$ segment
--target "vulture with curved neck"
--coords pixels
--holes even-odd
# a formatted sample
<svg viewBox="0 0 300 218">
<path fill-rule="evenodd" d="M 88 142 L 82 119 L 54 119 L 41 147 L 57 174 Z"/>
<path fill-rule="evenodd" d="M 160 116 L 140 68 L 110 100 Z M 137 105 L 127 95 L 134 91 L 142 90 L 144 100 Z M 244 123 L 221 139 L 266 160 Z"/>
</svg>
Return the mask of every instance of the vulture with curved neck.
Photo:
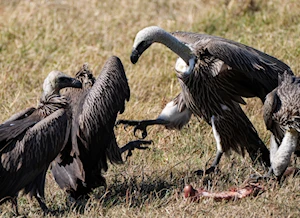
<svg viewBox="0 0 300 218">
<path fill-rule="evenodd" d="M 123 163 L 121 153 L 128 150 L 130 151 L 136 148 L 142 149 L 146 147 L 140 147 L 141 144 L 150 144 L 150 141 L 141 141 L 141 140 L 130 142 L 121 148 L 117 144 L 115 135 L 113 130 L 118 113 L 123 113 L 125 109 L 125 102 L 129 100 L 130 96 L 130 90 L 128 84 L 126 75 L 121 61 L 118 57 L 112 56 L 106 62 L 99 76 L 96 80 L 86 64 L 82 68 L 75 76 L 83 85 L 83 89 L 77 90 L 70 88 L 65 91 L 64 95 L 69 97 L 71 101 L 70 105 L 72 110 L 72 131 L 67 144 L 58 157 L 53 162 L 51 168 L 52 173 L 58 185 L 69 193 L 70 197 L 77 199 L 77 198 L 86 196 L 94 188 L 107 185 L 105 179 L 102 175 L 103 171 L 107 171 L 108 167 L 108 160 L 112 163 L 119 164 Z"/>
<path fill-rule="evenodd" d="M 0 125 L 0 202 L 2 203 L 7 200 L 12 200 L 15 207 L 16 213 L 18 213 L 17 206 L 17 196 L 20 190 L 24 189 L 24 193 L 36 198 L 44 212 L 48 210 L 44 201 L 44 191 L 46 172 L 50 164 L 56 157 L 63 148 L 67 140 L 70 130 L 70 114 L 68 109 L 69 103 L 67 98 L 60 95 L 60 89 L 67 87 L 81 88 L 81 82 L 58 71 L 51 71 L 45 80 L 43 86 L 43 94 L 37 108 L 29 108 L 14 115 Z"/>
<path fill-rule="evenodd" d="M 277 178 L 280 179 L 288 166 L 290 162 L 291 155 L 295 152 L 300 157 L 300 145 L 299 141 L 300 123 L 300 78 L 298 78 L 288 74 L 284 74 L 280 79 L 281 80 L 279 86 L 267 95 L 264 105 L 264 119 L 267 129 L 271 131 L 270 148 L 270 154 L 271 168 Z"/>
<path fill-rule="evenodd" d="M 161 115 L 155 120 L 147 121 L 119 121 L 119 123 L 126 123 L 133 125 L 137 125 L 135 129 L 140 129 L 144 130 L 143 136 L 146 136 L 146 126 L 157 124 L 164 125 L 168 124 L 176 127 L 173 122 L 182 113 L 191 113 L 203 119 L 212 127 L 217 146 L 217 154 L 211 166 L 206 172 L 212 172 L 218 164 L 223 153 L 231 149 L 243 155 L 246 148 L 253 162 L 257 160 L 267 166 L 270 166 L 269 155 L 269 151 L 259 137 L 255 129 L 241 108 L 239 104 L 246 104 L 242 97 L 259 97 L 263 103 L 265 96 L 277 86 L 278 82 L 278 74 L 282 74 L 287 70 L 289 74 L 293 74 L 289 67 L 284 63 L 275 58 L 248 46 L 223 38 L 209 35 L 186 32 L 179 32 L 169 33 L 157 26 L 151 26 L 143 29 L 136 34 L 130 59 L 133 64 L 137 62 L 144 51 L 155 42 L 163 44 L 179 56 L 175 66 L 176 73 L 182 90 L 180 94 L 182 98 L 181 105 L 185 105 L 186 109 L 183 111 L 181 106 L 174 104 L 167 117 L 166 115 L 167 106 L 163 111 Z M 182 116 L 185 118 L 176 122 L 187 123 L 190 117 Z M 202 174 L 204 172 L 199 169 L 198 173 Z"/>
</svg>

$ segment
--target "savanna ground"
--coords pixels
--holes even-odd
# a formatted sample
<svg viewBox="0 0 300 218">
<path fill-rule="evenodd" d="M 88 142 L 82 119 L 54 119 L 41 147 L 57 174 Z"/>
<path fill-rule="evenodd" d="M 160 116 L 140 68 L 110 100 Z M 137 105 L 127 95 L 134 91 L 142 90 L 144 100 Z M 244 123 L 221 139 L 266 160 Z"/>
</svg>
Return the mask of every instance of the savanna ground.
<svg viewBox="0 0 300 218">
<path fill-rule="evenodd" d="M 30 1 L 0 0 L 0 121 L 3 121 L 11 115 L 27 107 L 36 105 L 39 99 L 43 80 L 51 70 L 58 69 L 72 76 L 87 61 L 94 74 L 98 75 L 106 59 L 112 55 L 119 56 L 124 65 L 131 90 L 131 100 L 127 103 L 125 113 L 117 117 L 125 119 L 140 119 L 155 118 L 167 102 L 179 92 L 180 88 L 173 71 L 176 55 L 157 43 L 144 53 L 137 65 L 131 65 L 129 58 L 134 37 L 139 30 L 150 25 L 158 25 L 169 31 L 181 30 L 206 33 L 225 37 L 252 46 L 274 56 L 288 64 L 297 75 L 300 70 L 300 2 L 296 0 L 216 0 L 184 1 L 176 0 L 130 1 L 122 0 L 84 1 L 60 0 Z M 46 202 L 50 209 L 58 211 L 57 215 L 62 217 L 221 217 L 300 217 L 300 178 L 289 178 L 279 187 L 271 183 L 265 184 L 267 191 L 256 197 L 248 198 L 233 202 L 216 202 L 211 199 L 204 199 L 199 203 L 187 203 L 182 196 L 183 185 L 189 183 L 196 187 L 205 187 L 213 191 L 223 191 L 233 186 L 238 187 L 252 173 L 265 173 L 261 168 L 252 165 L 248 156 L 242 157 L 235 153 L 221 160 L 219 174 L 201 178 L 192 174 L 195 170 L 206 167 L 211 162 L 216 150 L 211 128 L 205 123 L 194 118 L 182 131 L 173 131 L 158 127 L 150 127 L 148 138 L 155 142 L 148 151 L 136 151 L 122 166 L 111 166 L 106 175 L 108 188 L 97 188 L 90 196 L 90 200 L 82 203 L 80 208 L 66 205 L 66 194 L 58 188 L 50 173 L 47 175 L 46 192 Z M 262 118 L 262 103 L 256 99 L 250 99 L 244 109 L 255 126 L 264 142 L 268 145 L 270 133 L 266 131 Z M 29 217 L 40 217 L 42 212 L 35 200 L 31 201 L 24 197 L 18 199 L 20 213 Z M 126 131 L 120 127 L 115 130 L 119 145 L 135 139 L 130 128 Z M 10 203 L 0 205 L 0 215 L 4 217 L 13 216 Z"/>
</svg>

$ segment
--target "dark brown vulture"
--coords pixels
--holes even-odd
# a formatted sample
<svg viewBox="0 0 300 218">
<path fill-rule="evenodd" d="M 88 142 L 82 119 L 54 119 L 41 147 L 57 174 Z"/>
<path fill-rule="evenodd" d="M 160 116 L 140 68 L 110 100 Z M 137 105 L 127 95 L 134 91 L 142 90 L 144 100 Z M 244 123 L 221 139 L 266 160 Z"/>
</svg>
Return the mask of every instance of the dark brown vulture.
<svg viewBox="0 0 300 218">
<path fill-rule="evenodd" d="M 163 121 L 170 125 L 182 113 L 188 114 L 191 113 L 205 120 L 208 124 L 212 126 L 213 132 L 217 145 L 217 154 L 211 166 L 205 173 L 213 172 L 215 168 L 218 164 L 223 153 L 231 149 L 243 155 L 246 148 L 253 162 L 257 160 L 267 166 L 270 166 L 269 156 L 269 152 L 267 148 L 259 137 L 255 129 L 241 108 L 239 104 L 246 104 L 242 97 L 259 97 L 263 103 L 265 96 L 277 86 L 278 82 L 278 74 L 282 74 L 285 70 L 293 74 L 287 65 L 275 58 L 248 46 L 226 39 L 210 35 L 185 32 L 179 32 L 169 33 L 159 27 L 153 26 L 147 27 L 138 32 L 135 39 L 131 56 L 131 62 L 135 64 L 144 51 L 156 42 L 164 45 L 170 49 L 179 56 L 175 66 L 176 74 L 178 78 L 182 91 L 180 95 L 182 99 L 181 103 L 184 107 L 180 106 L 173 101 L 173 106 L 170 110 L 166 107 L 161 115 L 162 119 L 150 122 L 150 125 L 159 124 L 166 125 Z M 128 124 L 137 125 L 136 129 L 146 130 L 147 121 L 129 121 Z M 188 116 L 182 116 L 186 120 L 176 121 L 183 123 L 188 122 Z M 200 170 L 197 173 L 201 174 L 204 172 Z M 119 123 L 126 123 L 124 120 Z"/>
<path fill-rule="evenodd" d="M 291 155 L 295 152 L 300 157 L 300 152 L 299 136 L 300 128 L 300 78 L 295 77 L 288 74 L 284 74 L 281 79 L 279 86 L 267 95 L 264 105 L 264 118 L 267 129 L 271 131 L 270 150 L 270 155 L 271 167 L 275 175 L 280 179 L 290 162 Z"/>
<path fill-rule="evenodd" d="M 123 163 L 121 153 L 132 148 L 140 148 L 139 144 L 149 144 L 151 141 L 137 141 L 131 142 L 119 149 L 113 129 L 115 124 L 117 115 L 125 110 L 125 100 L 129 101 L 130 91 L 124 69 L 122 63 L 118 57 L 113 56 L 107 60 L 98 78 L 95 78 L 86 65 L 76 74 L 76 78 L 83 83 L 83 89 L 77 90 L 70 88 L 63 94 L 71 99 L 71 103 L 73 118 L 71 135 L 65 148 L 57 158 L 53 161 L 51 170 L 56 181 L 61 188 L 66 190 L 72 198 L 76 199 L 80 197 L 85 196 L 94 188 L 107 185 L 105 179 L 102 175 L 103 171 L 107 171 L 108 167 L 108 161 L 118 164 Z"/>
<path fill-rule="evenodd" d="M 81 88 L 81 82 L 58 71 L 52 71 L 45 80 L 43 86 L 43 94 L 41 98 L 40 103 L 37 108 L 29 108 L 14 115 L 10 118 L 0 125 L 0 194 L 0 202 L 2 203 L 8 200 L 12 200 L 14 206 L 17 214 L 17 195 L 23 188 L 25 193 L 36 198 L 44 212 L 47 212 L 47 208 L 44 202 L 44 191 L 46 172 L 51 162 L 55 159 L 66 143 L 70 130 L 71 122 L 68 99 L 64 96 L 60 96 L 60 89 L 67 87 Z"/>
</svg>

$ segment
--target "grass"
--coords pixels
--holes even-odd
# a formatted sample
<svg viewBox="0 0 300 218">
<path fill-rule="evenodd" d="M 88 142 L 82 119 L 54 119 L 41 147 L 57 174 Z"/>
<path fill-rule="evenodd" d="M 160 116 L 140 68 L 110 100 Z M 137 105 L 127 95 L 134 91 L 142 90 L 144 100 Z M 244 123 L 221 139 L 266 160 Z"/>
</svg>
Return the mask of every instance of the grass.
<svg viewBox="0 0 300 218">
<path fill-rule="evenodd" d="M 127 103 L 126 112 L 118 117 L 124 119 L 140 119 L 155 118 L 167 102 L 181 90 L 173 71 L 176 55 L 160 45 L 153 45 L 141 58 L 136 66 L 131 64 L 129 58 L 134 37 L 139 30 L 149 25 L 157 25 L 169 31 L 180 30 L 206 33 L 225 37 L 252 46 L 284 61 L 299 75 L 300 65 L 299 59 L 300 53 L 300 4 L 298 0 L 275 0 L 271 1 L 255 0 L 203 0 L 199 1 L 159 0 L 150 1 L 102 0 L 78 1 L 66 0 L 30 1 L 0 0 L 0 121 L 3 121 L 11 115 L 27 107 L 36 105 L 40 97 L 43 80 L 51 70 L 58 69 L 72 76 L 87 61 L 97 76 L 107 58 L 112 55 L 119 56 L 124 65 L 131 90 L 131 100 Z M 95 189 L 88 202 L 83 202 L 81 207 L 66 205 L 66 194 L 57 187 L 50 173 L 47 175 L 46 194 L 47 205 L 62 217 L 224 217 L 299 217 L 300 189 L 300 178 L 288 178 L 281 187 L 271 184 L 265 184 L 267 191 L 256 197 L 234 202 L 216 202 L 210 199 L 204 199 L 199 203 L 187 203 L 182 196 L 183 184 L 190 183 L 196 187 L 205 187 L 214 191 L 226 190 L 233 186 L 238 187 L 252 173 L 263 173 L 262 169 L 252 165 L 248 155 L 244 158 L 234 153 L 220 162 L 221 173 L 203 178 L 194 175 L 193 171 L 206 167 L 207 163 L 211 162 L 216 150 L 211 128 L 203 122 L 193 118 L 189 125 L 181 131 L 172 131 L 159 127 L 150 127 L 148 138 L 155 141 L 150 150 L 134 152 L 124 165 L 111 166 L 106 175 L 108 187 Z M 247 105 L 243 107 L 264 141 L 268 145 L 270 133 L 266 131 L 262 118 L 261 103 L 256 99 L 247 99 Z M 18 199 L 20 213 L 29 217 L 40 217 L 42 213 L 36 201 L 31 201 L 24 197 Z M 131 132 L 119 127 L 116 131 L 118 143 L 122 145 L 135 138 Z M 0 206 L 0 215 L 4 217 L 14 216 L 9 203 Z"/>
</svg>

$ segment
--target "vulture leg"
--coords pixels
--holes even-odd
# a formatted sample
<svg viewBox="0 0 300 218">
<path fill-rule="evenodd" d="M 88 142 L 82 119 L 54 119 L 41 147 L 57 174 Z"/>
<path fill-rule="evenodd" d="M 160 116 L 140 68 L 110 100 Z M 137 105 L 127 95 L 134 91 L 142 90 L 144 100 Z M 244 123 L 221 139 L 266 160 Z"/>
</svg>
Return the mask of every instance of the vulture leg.
<svg viewBox="0 0 300 218">
<path fill-rule="evenodd" d="M 210 167 L 210 169 L 209 167 L 206 171 L 205 169 L 205 174 L 209 174 L 215 172 L 216 169 L 218 164 L 219 164 L 220 161 L 223 154 L 224 153 L 218 150 L 215 157 L 213 162 Z M 202 170 L 197 170 L 195 171 L 196 175 L 202 176 L 204 173 L 204 171 Z"/>
<path fill-rule="evenodd" d="M 40 206 L 44 213 L 44 214 L 48 214 L 50 212 L 44 201 L 44 199 L 38 196 L 35 196 L 35 197 L 37 200 Z"/>
<path fill-rule="evenodd" d="M 120 149 L 121 154 L 125 152 L 126 151 L 128 151 L 128 153 L 126 157 L 126 159 L 130 156 L 132 156 L 132 152 L 134 149 L 138 149 L 143 150 L 148 149 L 148 146 L 144 147 L 140 146 L 143 144 L 150 144 L 152 143 L 151 139 L 150 141 L 144 140 L 135 140 L 137 141 L 132 141 L 128 143 L 122 147 Z"/>
<path fill-rule="evenodd" d="M 164 125 L 169 124 L 169 121 L 158 118 L 159 119 L 151 120 L 143 120 L 139 121 L 131 120 L 118 120 L 116 123 L 116 125 L 123 124 L 126 126 L 135 126 L 134 130 L 134 134 L 136 137 L 136 132 L 137 130 L 141 130 L 142 132 L 142 139 L 146 138 L 148 133 L 147 132 L 146 128 L 148 127 L 146 126 L 157 125 Z"/>
<path fill-rule="evenodd" d="M 212 116 L 211 120 L 213 133 L 216 141 L 217 147 L 217 152 L 213 162 L 211 166 L 211 167 L 206 170 L 205 169 L 205 174 L 209 174 L 215 172 L 215 170 L 220 161 L 223 154 L 223 150 L 222 148 L 220 135 L 216 129 L 215 122 L 215 116 Z M 202 176 L 203 174 L 203 170 L 199 170 L 195 171 L 196 174 Z"/>
</svg>

